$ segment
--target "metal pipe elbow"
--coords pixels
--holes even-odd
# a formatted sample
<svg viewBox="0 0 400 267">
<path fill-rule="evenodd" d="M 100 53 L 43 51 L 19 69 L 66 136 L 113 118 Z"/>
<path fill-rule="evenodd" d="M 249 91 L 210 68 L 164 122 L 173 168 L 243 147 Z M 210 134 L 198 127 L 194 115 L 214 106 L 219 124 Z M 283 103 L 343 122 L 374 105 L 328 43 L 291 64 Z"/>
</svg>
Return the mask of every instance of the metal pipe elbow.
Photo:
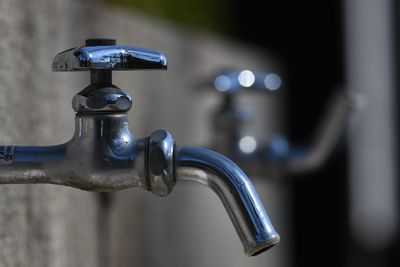
<svg viewBox="0 0 400 267">
<path fill-rule="evenodd" d="M 2 147 L 3 159 L 7 155 L 10 160 L 6 164 L 4 159 L 0 163 L 0 184 L 32 183 L 49 183 L 74 187 L 85 190 L 102 192 L 107 191 L 114 191 L 130 187 L 138 187 L 151 191 L 154 195 L 165 196 L 171 192 L 177 180 L 198 182 L 206 185 L 215 191 L 223 203 L 243 244 L 245 253 L 250 256 L 256 255 L 279 243 L 279 236 L 274 229 L 250 181 L 240 168 L 224 156 L 206 149 L 194 148 L 186 148 L 176 149 L 173 138 L 167 131 L 162 130 L 154 131 L 149 138 L 136 139 L 130 133 L 124 115 L 108 116 L 99 115 L 90 117 L 82 116 L 77 117 L 77 130 L 71 141 L 63 145 L 46 147 Z"/>
<path fill-rule="evenodd" d="M 279 242 L 280 238 L 272 225 L 264 208 L 252 184 L 249 179 L 237 165 L 230 160 L 220 154 L 206 149 L 196 148 L 180 148 L 176 154 L 176 177 L 177 181 L 190 181 L 203 184 L 211 188 L 218 195 L 224 206 L 228 214 L 243 245 L 246 255 L 251 256 L 257 255 L 267 250 L 275 245 Z"/>
</svg>

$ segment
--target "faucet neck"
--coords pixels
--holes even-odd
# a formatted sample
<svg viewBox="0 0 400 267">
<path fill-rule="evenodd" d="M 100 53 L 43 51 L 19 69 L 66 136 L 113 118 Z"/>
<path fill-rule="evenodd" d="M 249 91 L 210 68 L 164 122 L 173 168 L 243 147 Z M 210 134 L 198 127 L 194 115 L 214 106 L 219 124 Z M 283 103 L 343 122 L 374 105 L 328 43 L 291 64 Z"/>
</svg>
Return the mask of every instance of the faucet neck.
<svg viewBox="0 0 400 267">
<path fill-rule="evenodd" d="M 93 137 L 103 139 L 101 138 L 112 139 L 116 135 L 124 135 L 124 139 L 127 136 L 133 137 L 130 132 L 128 122 L 128 117 L 126 113 L 99 113 L 95 114 L 81 113 L 77 113 L 75 119 L 75 131 L 74 138 L 83 138 L 87 137 L 92 139 Z"/>
<path fill-rule="evenodd" d="M 112 83 L 112 74 L 111 70 L 97 70 L 95 69 L 90 71 L 90 76 L 91 84 L 106 84 L 111 85 Z"/>
</svg>

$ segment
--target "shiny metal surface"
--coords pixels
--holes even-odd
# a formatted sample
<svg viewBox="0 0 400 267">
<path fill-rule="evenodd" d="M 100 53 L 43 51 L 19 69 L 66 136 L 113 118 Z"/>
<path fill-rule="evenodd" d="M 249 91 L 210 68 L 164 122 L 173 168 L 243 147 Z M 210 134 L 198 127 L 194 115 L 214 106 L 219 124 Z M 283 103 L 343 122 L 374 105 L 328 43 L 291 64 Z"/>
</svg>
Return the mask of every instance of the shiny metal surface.
<svg viewBox="0 0 400 267">
<path fill-rule="evenodd" d="M 175 142 L 170 133 L 164 130 L 157 130 L 152 133 L 149 138 L 148 149 L 148 171 L 149 187 L 151 191 L 155 194 L 160 196 L 164 196 L 168 195 L 171 191 L 174 185 L 176 180 L 174 176 L 174 150 Z"/>
<path fill-rule="evenodd" d="M 109 112 L 113 111 L 118 112 L 124 112 L 129 111 L 132 105 L 132 97 L 124 90 L 119 88 L 114 85 L 110 84 L 102 85 L 92 84 L 73 97 L 72 104 L 73 110 L 79 113 L 84 112 Z"/>
<path fill-rule="evenodd" d="M 182 148 L 178 150 L 176 162 L 177 168 L 177 181 L 191 181 L 206 185 L 216 192 L 223 203 L 242 242 L 245 252 L 249 256 L 254 256 L 272 247 L 278 243 L 280 238 L 272 225 L 264 208 L 252 184 L 248 178 L 236 164 L 220 154 L 206 149 L 196 148 Z"/>
<path fill-rule="evenodd" d="M 181 148 L 176 153 L 175 167 L 173 162 L 174 142 L 171 135 L 163 130 L 156 131 L 148 138 L 135 138 L 128 129 L 127 114 L 93 114 L 89 115 L 76 115 L 76 130 L 72 140 L 64 144 L 54 146 L 38 147 L 14 146 L 9 164 L 0 167 L 0 184 L 48 183 L 74 187 L 84 190 L 100 192 L 109 192 L 131 187 L 139 187 L 160 196 L 165 196 L 171 191 L 176 181 L 192 181 L 207 185 L 217 193 L 223 203 L 242 242 L 247 255 L 254 256 L 270 248 L 278 243 L 280 238 L 274 229 L 253 186 L 250 181 L 240 168 L 231 161 L 218 153 L 206 149 L 196 148 Z"/>
<path fill-rule="evenodd" d="M 53 71 L 81 71 L 95 69 L 127 70 L 146 69 L 167 69 L 167 58 L 159 51 L 136 47 L 121 45 L 114 45 L 112 46 L 91 46 L 72 48 L 62 52 L 56 55 L 53 61 L 52 68 Z"/>
<path fill-rule="evenodd" d="M 13 154 L 13 160 L 9 165 L 0 166 L 0 184 L 35 183 L 49 183 L 75 187 L 84 190 L 102 192 L 113 191 L 131 187 L 140 187 L 147 190 L 145 162 L 146 153 L 145 149 L 148 138 L 134 138 L 128 127 L 128 122 L 126 114 L 117 114 L 97 115 L 93 114 L 89 116 L 79 115 L 75 119 L 76 129 L 73 138 L 67 143 L 55 146 L 33 147 L 15 146 Z"/>
<path fill-rule="evenodd" d="M 131 108 L 132 100 L 128 93 L 112 84 L 111 70 L 131 69 L 166 69 L 166 59 L 160 52 L 132 47 L 108 45 L 110 46 L 90 46 L 67 50 L 57 55 L 53 62 L 53 71 L 91 70 L 91 84 L 73 98 L 73 108 L 77 112 L 75 122 L 75 133 L 71 140 L 61 145 L 36 147 L 28 146 L 0 146 L 0 184 L 14 184 L 45 183 L 69 186 L 88 191 L 107 192 L 133 187 L 138 187 L 149 191 L 159 196 L 165 196 L 170 193 L 177 180 L 190 180 L 206 184 L 215 190 L 225 206 L 245 248 L 246 254 L 252 256 L 262 252 L 279 243 L 279 236 L 275 231 L 249 179 L 234 163 L 219 154 L 205 149 L 185 148 L 176 151 L 175 142 L 171 134 L 164 130 L 158 130 L 152 133 L 150 137 L 138 138 L 130 132 L 126 112 Z M 114 43 L 108 39 L 87 41 L 89 45 Z"/>
</svg>

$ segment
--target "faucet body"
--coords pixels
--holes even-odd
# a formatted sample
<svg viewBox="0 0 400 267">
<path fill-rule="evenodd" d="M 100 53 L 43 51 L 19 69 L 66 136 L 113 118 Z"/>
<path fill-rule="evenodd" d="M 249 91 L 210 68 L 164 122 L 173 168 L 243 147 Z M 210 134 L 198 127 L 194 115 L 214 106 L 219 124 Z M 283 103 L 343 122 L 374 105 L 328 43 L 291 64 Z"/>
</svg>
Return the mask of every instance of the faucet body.
<svg viewBox="0 0 400 267">
<path fill-rule="evenodd" d="M 86 190 L 101 192 L 113 191 L 134 186 L 146 188 L 144 164 L 139 164 L 144 162 L 145 155 L 146 139 L 135 138 L 128 129 L 127 114 L 104 114 L 82 115 L 77 114 L 75 121 L 75 133 L 71 140 L 61 145 L 37 147 L 25 146 L 19 146 L 11 147 L 13 153 L 7 165 L 1 166 L 0 171 L 0 183 L 49 183 L 75 187 Z"/>
<path fill-rule="evenodd" d="M 193 148 L 177 148 L 171 134 L 164 130 L 154 131 L 149 137 L 136 138 L 129 129 L 127 115 L 132 103 L 132 99 L 127 92 L 112 84 L 111 70 L 134 69 L 166 69 L 166 58 L 161 52 L 125 46 L 115 46 L 115 40 L 107 39 L 88 39 L 85 47 L 67 50 L 57 55 L 53 62 L 53 71 L 66 71 L 89 70 L 91 74 L 91 84 L 75 96 L 72 105 L 76 113 L 74 135 L 71 140 L 61 145 L 49 146 L 0 146 L 0 184 L 48 183 L 73 187 L 88 191 L 109 192 L 132 187 L 138 187 L 163 197 L 169 194 L 177 181 L 192 181 L 206 185 L 217 193 L 224 205 L 243 244 L 246 254 L 250 256 L 256 255 L 277 244 L 280 238 L 271 223 L 256 192 L 247 176 L 232 161 L 217 153 L 205 149 Z"/>
</svg>

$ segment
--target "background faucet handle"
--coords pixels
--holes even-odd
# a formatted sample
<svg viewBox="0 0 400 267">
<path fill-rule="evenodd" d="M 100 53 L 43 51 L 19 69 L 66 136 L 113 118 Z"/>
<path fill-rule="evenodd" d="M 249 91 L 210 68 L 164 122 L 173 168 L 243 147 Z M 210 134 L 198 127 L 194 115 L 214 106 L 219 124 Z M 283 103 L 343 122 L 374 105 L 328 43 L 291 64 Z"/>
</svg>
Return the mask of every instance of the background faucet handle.
<svg viewBox="0 0 400 267">
<path fill-rule="evenodd" d="M 225 94 L 232 94 L 244 90 L 252 90 L 262 92 L 273 93 L 277 91 L 281 88 L 282 82 L 281 78 L 277 73 L 272 73 L 257 72 L 249 70 L 242 70 L 240 71 L 235 71 L 223 72 L 215 76 L 213 80 L 213 87 L 218 91 Z"/>
<path fill-rule="evenodd" d="M 84 46 L 69 49 L 59 53 L 53 58 L 52 69 L 54 71 L 77 71 L 100 70 L 137 70 L 156 69 L 163 70 L 167 69 L 167 60 L 164 54 L 160 51 L 124 45 L 117 45 L 115 39 L 99 38 L 94 39 L 87 39 Z"/>
</svg>

